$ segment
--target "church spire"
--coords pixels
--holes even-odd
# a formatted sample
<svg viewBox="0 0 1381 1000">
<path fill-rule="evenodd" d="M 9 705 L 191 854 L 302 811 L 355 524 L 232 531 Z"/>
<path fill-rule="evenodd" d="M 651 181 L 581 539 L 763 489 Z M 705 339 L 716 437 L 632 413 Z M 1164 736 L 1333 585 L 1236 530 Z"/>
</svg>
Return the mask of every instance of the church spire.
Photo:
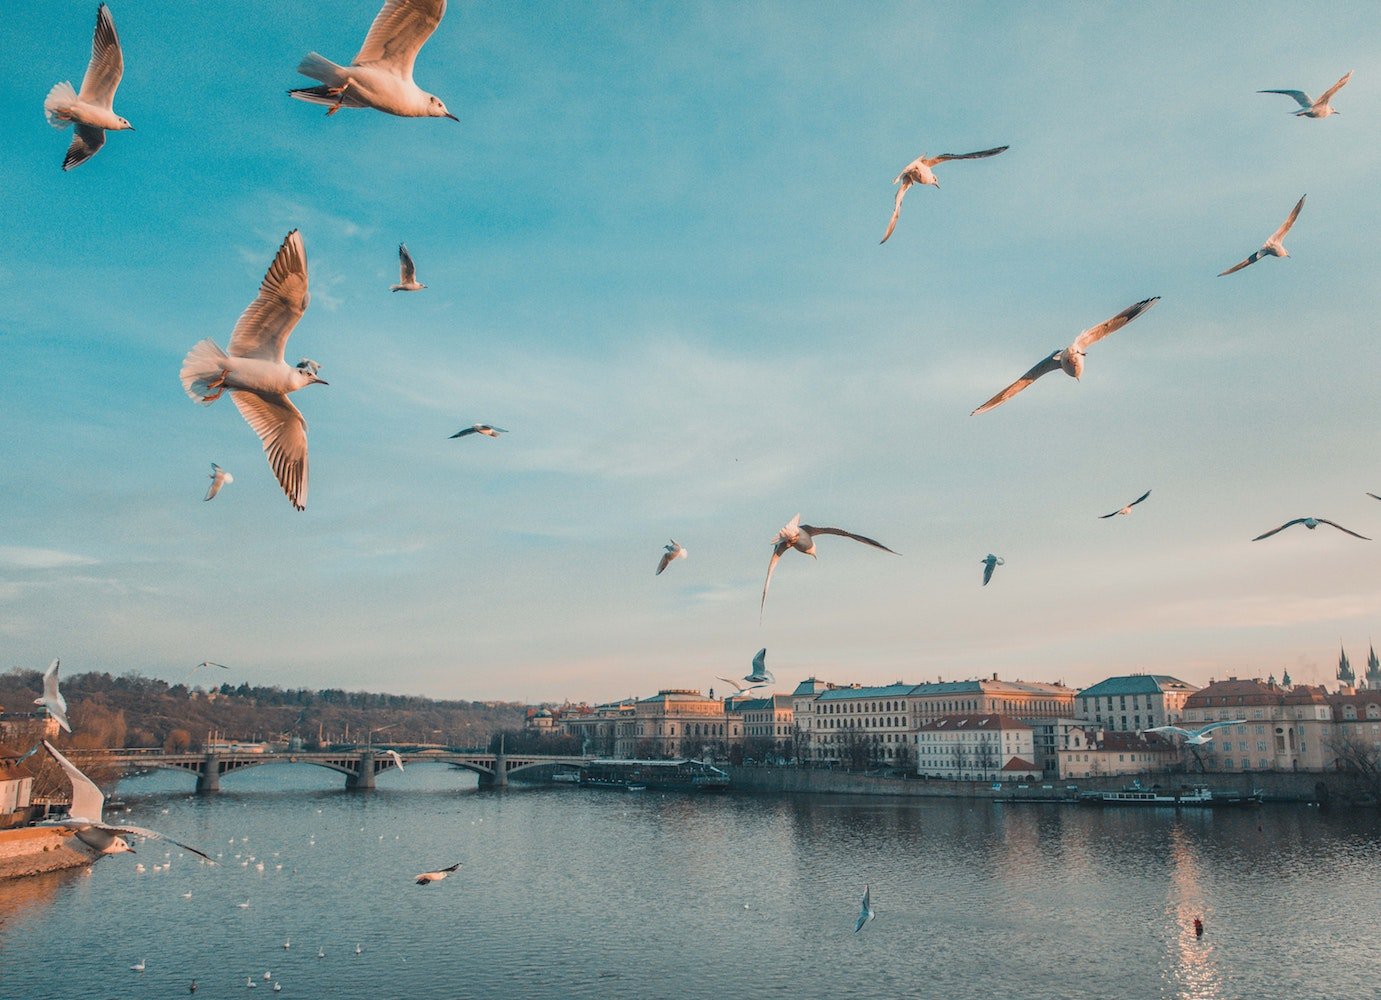
<svg viewBox="0 0 1381 1000">
<path fill-rule="evenodd" d="M 1336 676 L 1338 680 L 1348 687 L 1352 687 L 1355 682 L 1355 675 L 1344 649 L 1340 645 L 1340 657 Z"/>
<path fill-rule="evenodd" d="M 1288 689 L 1292 687 L 1292 681 L 1287 667 L 1282 677 L 1281 683 L 1282 687 Z"/>
<path fill-rule="evenodd" d="M 1373 644 L 1368 655 L 1366 678 L 1368 688 L 1374 690 L 1381 689 L 1381 662 L 1378 658 Z"/>
</svg>

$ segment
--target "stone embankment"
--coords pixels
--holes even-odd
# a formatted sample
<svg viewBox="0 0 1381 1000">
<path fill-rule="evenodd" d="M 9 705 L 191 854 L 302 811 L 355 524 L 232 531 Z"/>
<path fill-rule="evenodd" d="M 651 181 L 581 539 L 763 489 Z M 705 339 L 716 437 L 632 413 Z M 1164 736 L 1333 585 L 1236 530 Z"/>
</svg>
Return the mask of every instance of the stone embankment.
<svg viewBox="0 0 1381 1000">
<path fill-rule="evenodd" d="M 32 875 L 53 871 L 90 865 L 94 859 L 90 853 L 69 846 L 76 841 L 70 829 L 47 827 L 27 827 L 0 831 L 0 879 Z"/>
</svg>

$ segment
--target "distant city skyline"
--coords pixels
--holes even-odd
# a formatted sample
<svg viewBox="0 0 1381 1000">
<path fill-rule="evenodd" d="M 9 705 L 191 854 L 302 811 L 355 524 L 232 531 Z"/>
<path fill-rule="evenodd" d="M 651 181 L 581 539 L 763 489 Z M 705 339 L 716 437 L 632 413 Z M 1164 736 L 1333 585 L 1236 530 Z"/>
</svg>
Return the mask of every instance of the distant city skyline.
<svg viewBox="0 0 1381 1000">
<path fill-rule="evenodd" d="M 43 95 L 86 68 L 96 4 L 37 3 L 0 14 L 12 60 L 0 83 L 6 138 L 0 273 L 0 668 L 136 671 L 176 682 L 209 658 L 243 682 L 534 703 L 607 700 L 741 676 L 763 645 L 781 693 L 806 677 L 867 684 L 992 676 L 1086 686 L 1118 673 L 1167 673 L 1198 685 L 1233 675 L 1332 684 L 1339 644 L 1359 663 L 1379 629 L 1378 543 L 1298 528 L 1252 543 L 1283 521 L 1312 514 L 1381 540 L 1372 318 L 1381 312 L 1375 234 L 1381 227 L 1381 37 L 1365 4 L 1302 20 L 1296 7 L 959 6 L 948 8 L 681 4 L 451 5 L 415 72 L 461 121 L 401 119 L 347 108 L 333 118 L 286 95 L 308 50 L 345 61 L 357 50 L 378 3 L 196 5 L 110 1 L 127 65 L 115 107 L 134 124 L 69 174 L 60 169 L 69 138 L 43 121 Z M 288 347 L 330 382 L 295 394 L 310 427 L 312 488 L 305 513 L 290 509 L 251 430 L 227 402 L 198 408 L 177 382 L 180 359 L 203 336 L 224 344 L 287 231 L 302 230 L 313 298 Z M 1053 375 L 988 414 L 970 410 L 1080 331 L 1151 295 L 1157 307 L 1099 345 L 1082 382 Z M 901 556 L 826 537 L 817 560 L 784 556 L 760 624 L 758 603 L 775 533 L 794 514 L 876 538 Z M 909 191 L 895 234 L 881 247 L 898 171 L 920 154 L 1011 147 Z M 1299 120 L 1270 88 L 1321 90 L 1352 68 L 1333 118 Z M 1216 276 L 1271 232 L 1305 193 L 1287 257 Z M 403 241 L 429 288 L 393 295 Z M 475 422 L 506 428 L 500 439 L 448 437 Z M 212 461 L 236 478 L 204 503 Z M 653 574 L 671 537 L 690 555 Z M 1098 519 L 1150 489 L 1129 517 Z M 982 587 L 986 553 L 1006 562 Z"/>
</svg>

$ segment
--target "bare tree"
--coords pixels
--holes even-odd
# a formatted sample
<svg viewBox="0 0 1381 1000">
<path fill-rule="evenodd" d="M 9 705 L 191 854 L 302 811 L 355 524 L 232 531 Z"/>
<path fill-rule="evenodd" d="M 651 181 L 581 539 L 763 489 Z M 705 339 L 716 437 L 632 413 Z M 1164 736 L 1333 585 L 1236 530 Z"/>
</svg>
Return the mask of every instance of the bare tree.
<svg viewBox="0 0 1381 1000">
<path fill-rule="evenodd" d="M 1357 734 L 1345 732 L 1328 743 L 1340 770 L 1354 777 L 1366 795 L 1375 802 L 1381 805 L 1381 745 L 1365 741 Z"/>
<path fill-rule="evenodd" d="M 965 771 L 968 766 L 970 755 L 968 749 L 962 741 L 957 740 L 952 744 L 951 753 L 951 761 L 957 777 Z"/>
<path fill-rule="evenodd" d="M 998 767 L 998 755 L 996 751 L 994 742 L 985 737 L 974 749 L 974 761 L 975 767 L 981 770 L 985 779 L 989 778 L 992 771 Z"/>
</svg>

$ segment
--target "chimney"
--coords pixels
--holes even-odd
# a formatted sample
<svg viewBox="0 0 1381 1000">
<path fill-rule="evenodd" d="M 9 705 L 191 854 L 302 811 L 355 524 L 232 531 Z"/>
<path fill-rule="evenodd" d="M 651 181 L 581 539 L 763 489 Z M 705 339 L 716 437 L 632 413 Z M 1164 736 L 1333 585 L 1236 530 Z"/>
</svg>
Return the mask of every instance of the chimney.
<svg viewBox="0 0 1381 1000">
<path fill-rule="evenodd" d="M 995 682 L 998 681 L 999 677 L 997 672 L 993 672 L 992 676 L 992 680 Z"/>
</svg>

